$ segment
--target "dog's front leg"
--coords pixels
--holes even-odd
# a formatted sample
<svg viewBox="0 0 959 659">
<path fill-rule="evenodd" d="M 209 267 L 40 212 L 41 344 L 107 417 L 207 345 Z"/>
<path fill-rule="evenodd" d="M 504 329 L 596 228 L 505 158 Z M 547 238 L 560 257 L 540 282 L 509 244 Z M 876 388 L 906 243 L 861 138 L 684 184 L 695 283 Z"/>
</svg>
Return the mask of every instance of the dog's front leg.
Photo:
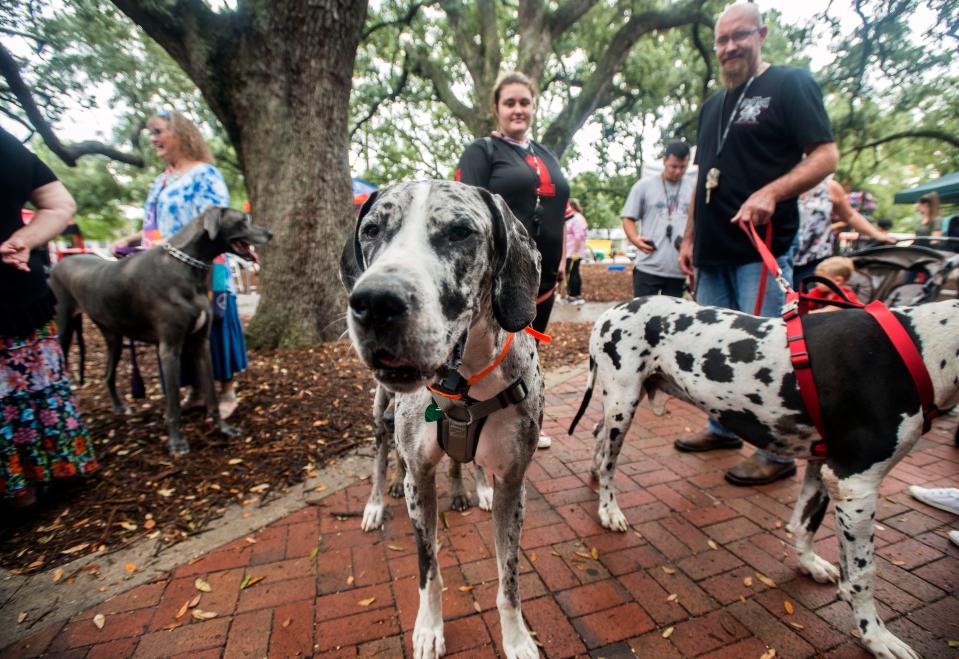
<svg viewBox="0 0 959 659">
<path fill-rule="evenodd" d="M 378 386 L 376 390 L 373 413 L 374 425 L 375 452 L 370 495 L 365 506 L 361 526 L 362 530 L 369 532 L 382 526 L 385 508 L 383 497 L 391 435 L 388 431 L 384 417 L 391 399 L 384 387 Z"/>
<path fill-rule="evenodd" d="M 877 657 L 896 659 L 919 659 L 919 655 L 886 628 L 877 613 L 874 596 L 875 586 L 874 524 L 877 498 L 880 483 L 886 472 L 878 464 L 868 473 L 839 479 L 828 466 L 823 469 L 823 480 L 834 502 L 840 546 L 841 579 L 839 589 L 840 596 L 851 603 L 856 625 L 861 632 L 863 644 Z"/>
<path fill-rule="evenodd" d="M 450 480 L 450 491 L 451 499 L 450 508 L 455 511 L 466 511 L 470 506 L 470 500 L 463 483 L 462 472 L 463 472 L 462 465 L 456 461 L 451 459 L 448 471 L 448 475 Z"/>
<path fill-rule="evenodd" d="M 435 478 L 435 465 L 424 456 L 417 456 L 408 463 L 404 482 L 405 498 L 415 537 L 419 561 L 419 606 L 413 633 L 413 649 L 415 659 L 430 659 L 443 656 L 446 652 L 443 625 L 442 602 L 442 580 L 436 556 L 437 500 Z"/>
<path fill-rule="evenodd" d="M 494 479 L 492 515 L 499 576 L 499 587 L 497 597 L 497 606 L 500 616 L 503 646 L 507 659 L 534 659 L 538 657 L 538 650 L 522 618 L 518 580 L 518 551 L 525 511 L 525 488 L 524 483 L 525 469 L 514 468 L 513 472 L 505 479 Z"/>
<path fill-rule="evenodd" d="M 179 396 L 181 347 L 179 342 L 168 343 L 161 340 L 159 346 L 160 359 L 166 391 L 166 419 L 169 437 L 168 444 L 171 456 L 182 456 L 189 453 L 189 444 L 182 436 L 179 429 L 181 412 Z"/>
<path fill-rule="evenodd" d="M 217 429 L 224 434 L 230 437 L 238 437 L 241 431 L 220 417 L 218 401 L 214 380 L 211 351 L 208 333 L 197 333 L 190 336 L 190 347 L 194 362 L 198 381 L 207 411 L 207 414 L 211 416 Z"/>
<path fill-rule="evenodd" d="M 822 461 L 812 460 L 807 463 L 803 484 L 790 521 L 786 529 L 795 535 L 795 546 L 801 570 L 820 583 L 836 583 L 840 573 L 836 567 L 815 553 L 813 547 L 813 540 L 828 507 L 829 497 L 821 479 Z"/>
</svg>

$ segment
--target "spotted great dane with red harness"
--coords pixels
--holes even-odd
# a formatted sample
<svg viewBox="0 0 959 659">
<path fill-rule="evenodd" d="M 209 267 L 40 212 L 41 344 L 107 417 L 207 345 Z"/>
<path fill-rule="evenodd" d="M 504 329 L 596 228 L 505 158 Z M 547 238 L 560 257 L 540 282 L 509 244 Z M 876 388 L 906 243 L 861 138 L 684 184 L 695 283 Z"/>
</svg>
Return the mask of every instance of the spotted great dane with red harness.
<svg viewBox="0 0 959 659">
<path fill-rule="evenodd" d="M 543 413 L 544 389 L 533 337 L 522 331 L 535 316 L 535 300 L 539 277 L 539 255 L 532 240 L 501 198 L 479 188 L 446 180 L 396 184 L 370 198 L 361 211 L 355 228 L 352 256 L 341 261 L 341 277 L 350 287 L 348 319 L 350 338 L 363 361 L 372 369 L 377 383 L 395 393 L 395 440 L 405 470 L 404 491 L 419 556 L 419 606 L 413 633 L 413 650 L 417 659 L 445 654 L 442 611 L 442 582 L 436 556 L 437 501 L 436 466 L 443 455 L 437 436 L 439 423 L 426 420 L 433 399 L 426 386 L 446 376 L 455 355 L 459 374 L 474 375 L 494 367 L 468 390 L 470 398 L 487 401 L 522 381 L 526 396 L 486 417 L 475 453 L 475 463 L 493 477 L 492 518 L 499 574 L 498 607 L 506 656 L 532 659 L 539 654 L 521 616 L 517 559 L 525 505 L 524 477 L 536 448 Z"/>
<path fill-rule="evenodd" d="M 671 395 L 693 404 L 754 445 L 781 456 L 810 457 L 812 445 L 820 439 L 797 386 L 782 318 L 759 318 L 730 310 L 708 307 L 668 296 L 638 298 L 608 310 L 597 320 L 589 340 L 590 368 L 587 391 L 569 432 L 573 432 L 595 389 L 603 395 L 603 417 L 595 430 L 597 441 L 592 470 L 599 482 L 599 516 L 604 528 L 625 532 L 628 522 L 616 502 L 613 479 L 618 454 L 639 402 L 646 396 L 656 413 L 663 413 L 665 400 Z M 913 658 L 919 656 L 886 628 L 876 612 L 873 526 L 881 480 L 920 438 L 925 423 L 918 393 L 904 362 L 879 324 L 863 309 L 848 309 L 832 313 L 812 314 L 804 318 L 805 335 L 827 434 L 827 457 L 807 463 L 805 478 L 788 529 L 794 534 L 800 569 L 819 582 L 839 582 L 839 595 L 850 603 L 865 646 L 878 657 Z M 940 410 L 959 403 L 959 302 L 947 301 L 894 310 L 922 357 L 932 381 L 935 404 Z M 839 570 L 814 552 L 813 539 L 830 501 L 834 502 L 840 548 Z"/>
</svg>

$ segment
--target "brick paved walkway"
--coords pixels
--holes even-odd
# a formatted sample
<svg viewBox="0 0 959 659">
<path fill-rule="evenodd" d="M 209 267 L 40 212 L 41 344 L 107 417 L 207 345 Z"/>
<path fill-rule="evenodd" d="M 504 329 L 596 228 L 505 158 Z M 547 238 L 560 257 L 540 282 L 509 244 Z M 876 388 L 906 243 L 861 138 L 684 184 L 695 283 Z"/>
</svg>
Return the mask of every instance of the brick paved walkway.
<svg viewBox="0 0 959 659">
<path fill-rule="evenodd" d="M 799 489 L 797 479 L 755 489 L 727 485 L 721 474 L 749 451 L 686 455 L 673 451 L 672 439 L 703 424 L 702 413 L 672 400 L 669 415 L 657 418 L 641 407 L 622 455 L 617 482 L 620 503 L 633 527 L 625 534 L 607 532 L 597 523 L 596 500 L 587 477 L 592 443 L 588 431 L 598 414 L 597 402 L 574 439 L 562 432 L 578 404 L 585 377 L 581 368 L 549 390 L 547 431 L 554 436 L 553 449 L 539 452 L 528 476 L 528 514 L 522 539 L 521 584 L 524 615 L 548 657 L 582 656 L 709 657 L 759 658 L 771 647 L 782 657 L 867 657 L 848 631 L 852 626 L 848 605 L 837 600 L 834 587 L 817 584 L 799 574 L 783 527 Z M 363 534 L 357 517 L 334 517 L 331 512 L 361 512 L 370 485 L 362 481 L 325 499 L 323 506 L 307 507 L 254 534 L 228 544 L 154 582 L 136 588 L 68 620 L 55 623 L 1 653 L 5 656 L 105 657 L 380 656 L 410 656 L 410 639 L 417 603 L 416 554 L 404 505 L 391 501 L 392 518 L 381 533 Z M 944 534 L 959 518 L 913 501 L 906 490 L 909 484 L 944 486 L 959 483 L 959 450 L 951 446 L 956 417 L 941 420 L 884 483 L 876 533 L 879 612 L 891 629 L 927 658 L 957 656 L 947 641 L 959 638 L 959 551 Z M 448 654 L 456 656 L 500 656 L 495 566 L 489 514 L 473 508 L 465 514 L 446 512 L 440 557 L 445 583 L 444 608 Z M 210 584 L 195 609 L 217 614 L 207 621 L 176 613 L 197 594 L 196 577 Z M 831 514 L 819 533 L 818 552 L 835 562 L 837 553 Z M 775 589 L 761 583 L 757 571 L 776 582 Z M 101 630 L 92 622 L 96 613 L 106 616 Z M 440 507 L 449 506 L 443 477 Z M 245 576 L 264 579 L 241 589 Z"/>
</svg>

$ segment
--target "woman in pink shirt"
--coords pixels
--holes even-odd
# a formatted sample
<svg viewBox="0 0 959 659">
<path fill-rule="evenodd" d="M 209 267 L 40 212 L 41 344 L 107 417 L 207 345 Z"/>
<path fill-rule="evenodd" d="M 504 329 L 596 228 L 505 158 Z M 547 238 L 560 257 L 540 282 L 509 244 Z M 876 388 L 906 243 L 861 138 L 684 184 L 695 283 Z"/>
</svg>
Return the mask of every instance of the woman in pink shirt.
<svg viewBox="0 0 959 659">
<path fill-rule="evenodd" d="M 565 240 L 566 254 L 565 267 L 567 282 L 567 296 L 562 302 L 579 305 L 584 303 L 581 293 L 582 282 L 579 271 L 580 263 L 587 254 L 586 242 L 588 225 L 586 220 L 582 213 L 582 207 L 578 199 L 572 198 L 568 202 L 565 226 Z"/>
</svg>

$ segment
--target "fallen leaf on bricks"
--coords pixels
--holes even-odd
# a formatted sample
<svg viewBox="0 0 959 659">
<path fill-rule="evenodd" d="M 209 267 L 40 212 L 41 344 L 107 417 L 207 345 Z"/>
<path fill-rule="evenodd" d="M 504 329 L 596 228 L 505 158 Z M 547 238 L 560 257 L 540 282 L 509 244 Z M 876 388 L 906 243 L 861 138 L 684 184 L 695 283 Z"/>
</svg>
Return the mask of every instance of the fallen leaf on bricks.
<svg viewBox="0 0 959 659">
<path fill-rule="evenodd" d="M 137 571 L 137 567 L 135 564 L 131 562 L 132 563 L 127 563 L 124 565 L 124 569 L 127 573 L 131 574 Z"/>
<path fill-rule="evenodd" d="M 190 607 L 190 600 L 186 600 L 180 608 L 175 615 L 175 619 L 179 619 L 182 618 Z"/>
<path fill-rule="evenodd" d="M 474 586 L 469 584 L 465 584 L 467 585 L 460 586 L 458 590 L 462 592 L 468 592 L 473 590 Z"/>
<path fill-rule="evenodd" d="M 757 579 L 765 585 L 770 588 L 777 588 L 775 581 L 761 573 L 757 572 L 756 575 Z"/>
<path fill-rule="evenodd" d="M 787 623 L 794 628 L 798 630 L 804 630 L 805 628 L 802 624 L 790 621 Z"/>
<path fill-rule="evenodd" d="M 676 573 L 676 569 L 670 566 L 666 565 L 665 564 L 662 568 L 662 569 L 666 574 L 673 575 Z"/>
<path fill-rule="evenodd" d="M 61 568 L 57 568 L 54 573 L 52 577 L 53 582 L 56 583 L 62 578 L 63 572 Z"/>
<path fill-rule="evenodd" d="M 718 549 L 718 545 L 714 541 L 710 539 L 707 544 L 710 548 L 714 550 Z"/>
<path fill-rule="evenodd" d="M 395 545 L 389 544 L 391 545 L 387 545 L 387 548 L 392 551 L 401 552 L 406 550 L 402 547 L 397 545 Z"/>
<path fill-rule="evenodd" d="M 202 597 L 202 593 L 197 593 L 188 603 L 188 608 L 195 608 L 199 603 Z"/>
<path fill-rule="evenodd" d="M 482 613 L 482 608 L 480 604 L 478 602 L 474 602 L 473 606 L 474 610 L 478 613 Z"/>
<path fill-rule="evenodd" d="M 347 585 L 351 585 L 353 584 L 355 580 L 353 575 L 350 575 L 347 579 L 346 581 Z"/>
<path fill-rule="evenodd" d="M 794 612 L 794 608 L 791 602 L 787 600 L 785 601 L 784 602 L 784 608 L 786 612 L 788 615 L 792 615 Z"/>
<path fill-rule="evenodd" d="M 288 618 L 282 622 L 282 627 L 287 628 L 292 622 L 292 618 Z"/>
<path fill-rule="evenodd" d="M 671 636 L 674 630 L 674 626 L 670 626 L 662 632 L 662 638 L 667 639 Z"/>
<path fill-rule="evenodd" d="M 212 592 L 212 588 L 209 583 L 199 577 L 194 580 L 194 585 L 197 590 L 204 592 Z"/>
<path fill-rule="evenodd" d="M 531 563 L 535 563 L 537 559 L 537 555 L 536 552 L 532 552 L 529 559 Z"/>
<path fill-rule="evenodd" d="M 358 601 L 358 604 L 365 607 L 370 605 L 374 602 L 376 598 L 375 597 L 371 597 L 369 598 L 363 599 Z"/>
<path fill-rule="evenodd" d="M 671 602 L 677 600 L 679 596 L 675 593 L 671 593 L 666 599 Z"/>
<path fill-rule="evenodd" d="M 21 624 L 27 617 L 28 614 L 25 612 L 20 612 L 18 616 L 17 623 L 17 624 Z"/>
<path fill-rule="evenodd" d="M 776 656 L 776 650 L 773 648 L 771 648 L 765 652 L 760 658 L 761 659 L 774 659 L 772 658 Z"/>
<path fill-rule="evenodd" d="M 192 610 L 192 617 L 197 620 L 201 621 L 208 620 L 214 618 L 218 615 L 216 612 L 211 612 L 203 611 L 198 608 Z"/>
<path fill-rule="evenodd" d="M 92 621 L 97 628 L 102 630 L 105 624 L 105 616 L 99 613 L 94 616 Z"/>
<path fill-rule="evenodd" d="M 753 584 L 753 580 L 751 576 L 746 576 L 743 580 L 744 585 L 747 587 L 751 587 Z"/>
</svg>

